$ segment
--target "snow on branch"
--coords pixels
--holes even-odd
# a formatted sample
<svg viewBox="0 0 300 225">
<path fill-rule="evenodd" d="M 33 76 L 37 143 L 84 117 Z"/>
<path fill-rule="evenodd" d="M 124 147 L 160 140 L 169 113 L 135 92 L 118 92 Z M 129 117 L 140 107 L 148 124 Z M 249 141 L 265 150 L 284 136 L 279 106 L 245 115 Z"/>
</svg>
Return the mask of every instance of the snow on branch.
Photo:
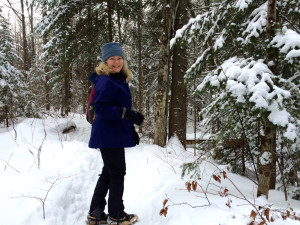
<svg viewBox="0 0 300 225">
<path fill-rule="evenodd" d="M 60 22 L 65 15 L 67 18 L 67 15 L 69 8 L 67 5 L 59 5 L 59 2 L 58 5 L 48 12 L 48 14 L 43 16 L 42 20 L 36 25 L 35 30 L 42 36 L 49 32 L 53 27 L 57 27 L 57 24 L 60 23 Z"/>
<path fill-rule="evenodd" d="M 253 18 L 245 23 L 244 22 L 245 27 L 247 24 L 247 28 L 244 30 L 243 35 L 246 35 L 244 42 L 246 44 L 250 42 L 251 37 L 259 37 L 260 33 L 261 33 L 266 29 L 267 19 L 267 2 L 257 8 L 251 13 L 250 18 Z"/>
<path fill-rule="evenodd" d="M 219 89 L 219 95 L 224 95 L 223 91 L 230 95 L 233 101 L 237 104 L 246 104 L 249 102 L 253 103 L 252 111 L 257 110 L 257 109 L 269 112 L 268 120 L 275 125 L 288 128 L 290 134 L 293 134 L 294 126 L 289 122 L 291 115 L 285 107 L 286 100 L 290 99 L 291 95 L 289 91 L 275 85 L 274 81 L 276 78 L 265 63 L 261 60 L 254 60 L 251 58 L 246 59 L 234 57 L 225 61 L 221 66 L 205 77 L 202 83 L 197 88 L 198 91 L 203 91 L 208 86 Z M 288 135 L 293 139 L 294 135 Z"/>
<path fill-rule="evenodd" d="M 271 42 L 270 45 L 274 47 L 280 48 L 280 52 L 287 55 L 286 56 L 285 58 L 289 63 L 293 63 L 293 58 L 300 57 L 300 34 L 292 30 L 285 27 L 283 27 L 282 32 L 278 32 Z"/>
<path fill-rule="evenodd" d="M 190 19 L 189 22 L 180 29 L 177 30 L 174 38 L 171 39 L 170 44 L 170 48 L 172 49 L 176 42 L 180 39 L 184 38 L 188 30 L 190 28 L 192 33 L 194 29 L 199 28 L 198 23 L 203 20 L 208 16 L 208 12 L 205 13 L 200 15 L 197 15 L 197 17 L 193 18 Z"/>
<path fill-rule="evenodd" d="M 252 3 L 253 0 L 238 0 L 235 5 L 236 9 L 237 7 L 238 9 L 243 11 L 244 9 L 248 8 L 248 5 Z"/>
<path fill-rule="evenodd" d="M 229 5 L 225 7 L 221 4 L 214 7 L 213 7 L 208 11 L 198 15 L 194 18 L 191 18 L 188 23 L 181 28 L 176 31 L 175 37 L 171 39 L 170 44 L 170 48 L 172 49 L 176 42 L 182 40 L 186 40 L 190 42 L 198 35 L 204 35 L 203 40 L 200 44 L 204 46 L 208 39 L 213 37 L 213 34 L 216 33 L 218 27 L 219 29 L 219 22 L 225 18 L 227 13 L 229 12 L 230 5 Z"/>
<path fill-rule="evenodd" d="M 204 51 L 203 52 L 197 59 L 195 63 L 187 70 L 186 75 L 186 79 L 187 77 L 187 75 L 191 73 L 196 69 L 197 69 L 198 65 L 204 60 L 205 60 L 207 55 L 210 50 L 210 48 L 209 48 Z"/>
</svg>

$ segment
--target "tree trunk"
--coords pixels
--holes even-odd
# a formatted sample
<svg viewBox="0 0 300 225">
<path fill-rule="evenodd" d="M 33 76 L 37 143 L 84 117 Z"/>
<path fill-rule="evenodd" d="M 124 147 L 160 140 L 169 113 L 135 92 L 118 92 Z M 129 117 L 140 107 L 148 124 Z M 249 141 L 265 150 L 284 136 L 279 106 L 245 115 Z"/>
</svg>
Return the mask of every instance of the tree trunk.
<svg viewBox="0 0 300 225">
<path fill-rule="evenodd" d="M 171 98 L 169 110 L 169 138 L 176 134 L 185 149 L 186 147 L 186 124 L 187 120 L 186 101 L 186 87 L 184 83 L 184 76 L 187 69 L 186 45 L 181 45 L 177 44 L 174 48 L 173 56 L 172 73 L 171 94 Z M 179 29 L 188 22 L 187 11 L 187 0 L 178 0 L 178 8 L 176 13 L 175 24 L 175 31 Z"/>
<path fill-rule="evenodd" d="M 140 113 L 144 114 L 143 106 L 144 106 L 143 98 L 144 96 L 144 92 L 143 75 L 143 71 L 142 66 L 143 68 L 142 61 L 142 31 L 141 27 L 143 22 L 143 15 L 142 0 L 139 0 L 139 10 L 138 29 L 138 49 L 139 53 L 138 60 L 138 70 L 139 76 L 138 74 L 139 86 L 139 102 L 138 109 Z M 143 125 L 139 126 L 139 132 L 142 133 L 142 126 Z"/>
<path fill-rule="evenodd" d="M 259 178 L 257 194 L 258 197 L 262 195 L 265 195 L 267 199 L 268 198 L 268 194 L 270 187 L 270 182 L 273 170 L 273 156 L 274 148 L 273 150 L 274 142 L 274 137 L 276 129 L 275 130 L 274 125 L 267 121 L 267 119 L 265 116 L 263 123 L 264 136 L 262 136 L 261 141 L 261 145 L 259 163 L 258 170 L 259 174 Z"/>
<path fill-rule="evenodd" d="M 118 28 L 118 32 L 119 42 L 122 43 L 122 35 L 121 22 L 120 7 L 117 7 L 117 18 Z M 119 0 L 117 1 L 117 5 L 119 5 Z"/>
<path fill-rule="evenodd" d="M 278 161 L 278 157 L 276 160 L 277 160 L 278 165 L 281 176 L 281 178 L 284 190 L 285 197 L 285 201 L 288 201 L 287 186 L 285 180 L 284 171 L 283 167 L 284 169 L 283 163 L 281 164 L 279 160 Z"/>
<path fill-rule="evenodd" d="M 32 3 L 30 7 L 27 0 L 26 0 L 26 4 L 29 17 L 30 27 L 30 50 L 29 59 L 31 64 L 33 64 L 33 62 L 35 58 L 36 53 L 35 50 L 34 32 L 33 17 L 33 5 Z"/>
<path fill-rule="evenodd" d="M 36 53 L 35 45 L 34 34 L 33 16 L 33 4 L 32 4 L 30 9 L 31 13 L 30 16 L 31 14 L 30 18 L 31 34 L 31 46 L 32 44 L 31 49 L 32 53 L 31 54 L 31 61 L 33 61 L 35 59 Z"/>
<path fill-rule="evenodd" d="M 30 66 L 29 57 L 28 48 L 28 44 L 26 34 L 26 27 L 24 11 L 24 4 L 23 0 L 20 1 L 21 5 L 21 19 L 23 40 L 22 39 L 23 49 L 23 62 L 24 62 L 23 66 L 24 70 L 29 71 Z"/>
<path fill-rule="evenodd" d="M 271 189 L 275 190 L 276 188 L 276 166 L 277 162 L 276 149 L 276 131 L 275 129 L 274 136 L 273 146 L 272 159 L 272 171 L 270 179 L 269 190 Z"/>
<path fill-rule="evenodd" d="M 112 42 L 113 40 L 113 27 L 112 16 L 112 12 L 111 1 L 109 0 L 107 0 L 107 5 L 108 21 L 108 27 L 109 37 L 109 41 Z"/>
<path fill-rule="evenodd" d="M 44 83 L 45 91 L 45 100 L 46 110 L 50 111 L 50 87 L 48 83 L 50 79 L 50 75 L 49 77 L 48 72 L 51 70 L 47 67 L 49 66 L 45 66 L 44 70 L 45 74 L 45 79 Z M 48 36 L 43 36 L 43 44 L 46 45 L 47 41 L 48 43 L 47 37 Z M 43 11 L 43 16 L 47 15 L 46 14 L 46 11 Z"/>
<path fill-rule="evenodd" d="M 268 199 L 268 194 L 270 187 L 270 183 L 272 178 L 276 177 L 276 173 L 274 177 L 274 167 L 276 167 L 276 162 L 274 166 L 274 162 L 277 160 L 273 158 L 276 156 L 276 128 L 273 124 L 268 121 L 268 115 L 265 115 L 262 117 L 263 121 L 263 127 L 264 135 L 261 139 L 261 145 L 259 163 L 258 169 L 259 173 L 259 180 L 258 185 L 257 196 L 265 195 Z M 276 15 L 276 0 L 268 0 L 267 28 L 267 37 L 270 41 L 274 37 L 275 33 Z M 267 48 L 266 53 L 266 63 L 274 75 L 278 74 L 278 70 L 276 66 L 276 49 L 272 48 Z"/>
<path fill-rule="evenodd" d="M 163 14 L 163 33 L 161 38 L 160 53 L 160 57 L 158 75 L 157 81 L 156 102 L 155 116 L 154 139 L 154 144 L 156 144 L 163 147 L 166 143 L 166 136 L 167 118 L 166 114 L 167 110 L 167 97 L 168 83 L 169 69 L 170 47 L 170 36 L 172 23 L 172 17 L 170 0 L 162 0 Z"/>
<path fill-rule="evenodd" d="M 70 65 L 71 65 L 70 61 L 67 57 L 66 53 L 68 48 L 68 44 L 67 39 L 69 38 L 68 35 L 69 32 L 68 31 L 71 24 L 69 20 L 69 18 L 65 17 L 64 20 L 65 34 L 64 32 L 63 39 L 65 40 L 63 50 L 64 56 L 63 54 L 62 60 L 63 66 L 62 73 L 64 77 L 63 82 L 63 90 L 64 96 L 63 94 L 62 108 L 61 112 L 62 116 L 68 116 L 69 112 L 71 111 L 70 108 L 70 86 L 71 70 Z"/>
<path fill-rule="evenodd" d="M 64 115 L 67 116 L 69 115 L 67 114 L 69 114 L 71 110 L 69 109 L 71 108 L 70 105 L 70 69 L 67 67 L 68 63 L 65 68 L 66 70 L 64 72 Z"/>
<path fill-rule="evenodd" d="M 7 129 L 9 126 L 9 110 L 7 105 L 4 106 L 5 116 L 5 122 Z"/>
</svg>

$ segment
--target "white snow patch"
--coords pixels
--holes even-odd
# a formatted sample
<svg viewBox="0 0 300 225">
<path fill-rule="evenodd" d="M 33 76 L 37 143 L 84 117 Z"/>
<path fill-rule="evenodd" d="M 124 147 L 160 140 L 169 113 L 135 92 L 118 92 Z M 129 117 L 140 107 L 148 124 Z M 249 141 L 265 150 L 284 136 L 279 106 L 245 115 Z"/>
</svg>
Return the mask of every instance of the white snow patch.
<svg viewBox="0 0 300 225">
<path fill-rule="evenodd" d="M 235 7 L 239 9 L 239 10 L 243 10 L 242 11 L 248 7 L 248 5 L 252 3 L 252 0 L 238 0 L 235 5 Z"/>
<path fill-rule="evenodd" d="M 0 129 L 0 156 L 2 168 L 0 172 L 0 223 L 6 225 L 63 225 L 67 224 L 78 225 L 84 224 L 88 212 L 91 199 L 98 177 L 103 165 L 100 152 L 87 147 L 91 126 L 86 121 L 84 116 L 76 115 L 71 118 L 63 119 L 53 118 L 43 119 L 26 119 L 16 124 L 15 128 L 18 134 L 16 140 L 12 129 Z M 246 178 L 227 171 L 227 175 L 235 184 L 239 191 L 227 180 L 212 185 L 211 175 L 216 172 L 216 167 L 207 161 L 199 165 L 202 178 L 197 182 L 210 193 L 205 197 L 200 188 L 196 191 L 187 192 L 185 182 L 190 180 L 189 176 L 181 178 L 181 165 L 185 162 L 190 162 L 196 159 L 193 155 L 193 151 L 183 149 L 177 137 L 172 137 L 165 148 L 143 143 L 133 148 L 126 149 L 126 163 L 127 167 L 125 183 L 124 202 L 127 212 L 139 215 L 141 225 L 163 224 L 167 225 L 192 224 L 198 224 L 213 225 L 217 224 L 244 225 L 249 224 L 252 207 L 240 196 L 240 191 L 246 196 L 248 200 L 262 206 L 268 205 L 277 208 L 283 208 L 292 207 L 298 216 L 300 212 L 300 202 L 290 199 L 286 203 L 282 192 L 278 191 L 269 192 L 269 200 L 262 198 L 254 199 L 257 187 L 253 182 Z M 63 124 L 69 121 L 74 121 L 78 127 L 75 131 L 66 135 L 61 135 L 57 130 L 57 124 Z M 226 207 L 229 198 L 220 196 L 216 185 L 222 189 L 227 188 L 230 194 L 240 197 L 230 196 L 231 202 L 231 208 Z M 158 216 L 165 198 L 169 198 L 169 208 L 167 216 Z M 299 224 L 299 221 L 279 219 L 273 223 L 279 225 L 292 225 Z M 40 200 L 44 198 L 49 190 L 45 206 L 45 219 L 43 219 L 43 212 Z M 36 148 L 42 144 L 39 168 L 37 164 L 38 152 Z M 179 203 L 187 203 L 193 206 L 203 206 L 193 208 L 186 204 Z M 44 129 L 48 133 L 44 141 Z M 225 169 L 225 165 L 218 168 Z"/>
</svg>

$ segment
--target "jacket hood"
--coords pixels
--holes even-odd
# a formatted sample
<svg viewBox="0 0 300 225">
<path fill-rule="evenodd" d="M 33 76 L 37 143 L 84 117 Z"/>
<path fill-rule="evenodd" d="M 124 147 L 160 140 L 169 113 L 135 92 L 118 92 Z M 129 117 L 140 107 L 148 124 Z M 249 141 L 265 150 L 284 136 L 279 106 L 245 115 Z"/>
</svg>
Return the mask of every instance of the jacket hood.
<svg viewBox="0 0 300 225">
<path fill-rule="evenodd" d="M 114 72 L 108 67 L 106 63 L 102 62 L 101 62 L 98 67 L 95 68 L 96 73 L 99 75 L 105 75 L 109 76 L 109 75 Z M 130 70 L 129 70 L 126 62 L 124 60 L 124 64 L 123 67 L 121 71 L 126 75 L 126 82 L 129 82 L 132 78 L 132 74 Z"/>
</svg>

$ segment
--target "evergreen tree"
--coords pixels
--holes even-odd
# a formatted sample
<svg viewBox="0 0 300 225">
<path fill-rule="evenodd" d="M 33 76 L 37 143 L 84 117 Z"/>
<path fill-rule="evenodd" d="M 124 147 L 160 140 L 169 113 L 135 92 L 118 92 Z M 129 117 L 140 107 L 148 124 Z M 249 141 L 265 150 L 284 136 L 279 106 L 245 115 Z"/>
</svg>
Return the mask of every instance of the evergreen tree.
<svg viewBox="0 0 300 225">
<path fill-rule="evenodd" d="M 148 128 L 154 127 L 155 96 L 156 96 L 157 79 L 159 56 L 159 51 L 160 45 L 158 40 L 161 34 L 161 25 L 162 13 L 159 1 L 142 1 L 143 19 L 141 22 L 141 31 L 142 35 L 140 35 L 138 27 L 139 19 L 140 19 L 138 14 L 130 14 L 132 15 L 130 19 L 131 23 L 127 22 L 124 30 L 127 31 L 127 35 L 123 35 L 126 41 L 127 50 L 130 58 L 129 62 L 128 62 L 133 73 L 133 80 L 131 83 L 131 88 L 133 100 L 133 108 L 139 108 L 140 98 L 141 96 L 142 98 L 143 111 L 146 119 L 143 125 Z M 143 135 L 153 139 L 153 129 L 143 129 Z M 138 8 L 135 11 L 134 7 L 138 7 L 132 3 L 131 5 L 134 11 L 139 12 Z M 141 55 L 139 54 L 139 41 L 141 41 Z M 142 79 L 139 78 L 140 68 L 142 71 Z M 140 55 L 142 67 L 139 67 L 139 59 Z M 139 87 L 143 84 L 143 88 Z M 139 90 L 143 89 L 143 91 Z"/>
<path fill-rule="evenodd" d="M 49 74 L 50 76 L 49 84 L 53 87 L 52 90 L 58 98 L 63 96 L 63 100 L 61 103 L 62 114 L 70 113 L 71 105 L 70 99 L 75 96 L 79 97 L 79 103 L 72 100 L 73 106 L 83 105 L 83 101 L 87 99 L 88 93 L 87 89 L 90 84 L 87 79 L 88 75 L 93 71 L 99 60 L 101 46 L 108 41 L 105 16 L 106 16 L 104 3 L 98 3 L 94 1 L 85 2 L 73 1 L 56 1 L 36 1 L 36 4 L 46 13 L 41 21 L 35 29 L 42 36 L 47 36 L 48 40 L 44 47 L 44 52 L 40 58 L 50 70 Z M 78 90 L 78 87 L 81 92 L 72 93 L 72 90 Z M 59 96 L 55 93 L 62 93 Z M 55 102 L 60 102 L 57 98 Z M 59 108 L 59 105 L 54 106 Z M 79 96 L 83 96 L 81 99 Z"/>
<path fill-rule="evenodd" d="M 196 61 L 187 72 L 186 79 L 192 80 L 203 75 L 203 81 L 197 86 L 197 91 L 202 94 L 207 95 L 209 100 L 202 111 L 203 119 L 202 124 L 211 134 L 211 139 L 215 141 L 215 156 L 224 162 L 235 164 L 239 167 L 245 168 L 246 164 L 252 163 L 252 168 L 255 172 L 258 163 L 272 164 L 272 154 L 264 153 L 258 158 L 259 152 L 264 144 L 264 140 L 266 133 L 262 132 L 263 124 L 266 121 L 274 126 L 278 136 L 276 146 L 299 143 L 299 133 L 297 129 L 300 117 L 293 112 L 299 101 L 299 86 L 295 78 L 299 76 L 299 55 L 297 49 L 300 43 L 300 37 L 295 27 L 287 22 L 282 22 L 283 18 L 279 18 L 274 36 L 267 36 L 267 14 L 268 6 L 266 1 L 247 1 L 239 0 L 230 2 L 219 2 L 215 1 L 210 4 L 207 11 L 190 20 L 186 26 L 177 32 L 174 41 L 182 38 L 190 42 L 194 41 L 199 43 L 200 54 Z M 245 151 L 235 151 L 231 148 L 228 152 L 222 149 L 229 139 L 243 139 Z M 278 49 L 278 54 L 273 61 L 268 60 L 265 52 L 271 48 Z M 288 16 L 293 18 L 300 14 L 296 8 L 291 7 Z M 288 3 L 277 4 L 278 12 L 282 12 Z M 271 68 L 274 63 L 279 67 L 275 73 Z M 291 0 L 290 4 L 295 6 L 296 2 Z"/>
<path fill-rule="evenodd" d="M 90 84 L 87 79 L 88 75 L 92 72 L 99 62 L 101 58 L 101 46 L 105 43 L 111 41 L 119 41 L 123 45 L 125 52 L 129 52 L 131 48 L 126 46 L 134 46 L 135 42 L 131 42 L 130 31 L 132 24 L 130 21 L 134 21 L 139 13 L 137 9 L 138 3 L 133 1 L 90 1 L 86 2 L 78 1 L 50 1 L 35 0 L 36 5 L 46 12 L 42 20 L 37 26 L 36 31 L 42 36 L 47 37 L 48 41 L 44 46 L 45 52 L 41 55 L 40 59 L 44 61 L 46 67 L 51 70 L 48 72 L 50 79 L 48 82 L 52 87 L 53 98 L 58 98 L 53 102 L 59 102 L 57 93 L 61 93 L 63 97 L 60 107 L 58 104 L 54 107 L 64 109 L 61 113 L 65 114 L 70 111 L 70 108 L 80 108 L 85 110 L 86 99 L 88 98 L 88 88 Z M 116 17 L 117 22 L 114 22 Z"/>
<path fill-rule="evenodd" d="M 3 17 L 1 7 L 0 10 L 0 122 L 5 122 L 5 125 L 8 127 L 10 123 L 9 120 L 13 120 L 17 116 L 23 115 L 24 109 L 22 105 L 25 96 L 24 92 L 25 86 L 23 80 L 23 75 L 21 71 L 14 66 L 20 59 L 18 57 L 15 51 L 14 39 L 10 30 L 8 21 Z M 21 111 L 21 106 L 23 109 Z"/>
</svg>

